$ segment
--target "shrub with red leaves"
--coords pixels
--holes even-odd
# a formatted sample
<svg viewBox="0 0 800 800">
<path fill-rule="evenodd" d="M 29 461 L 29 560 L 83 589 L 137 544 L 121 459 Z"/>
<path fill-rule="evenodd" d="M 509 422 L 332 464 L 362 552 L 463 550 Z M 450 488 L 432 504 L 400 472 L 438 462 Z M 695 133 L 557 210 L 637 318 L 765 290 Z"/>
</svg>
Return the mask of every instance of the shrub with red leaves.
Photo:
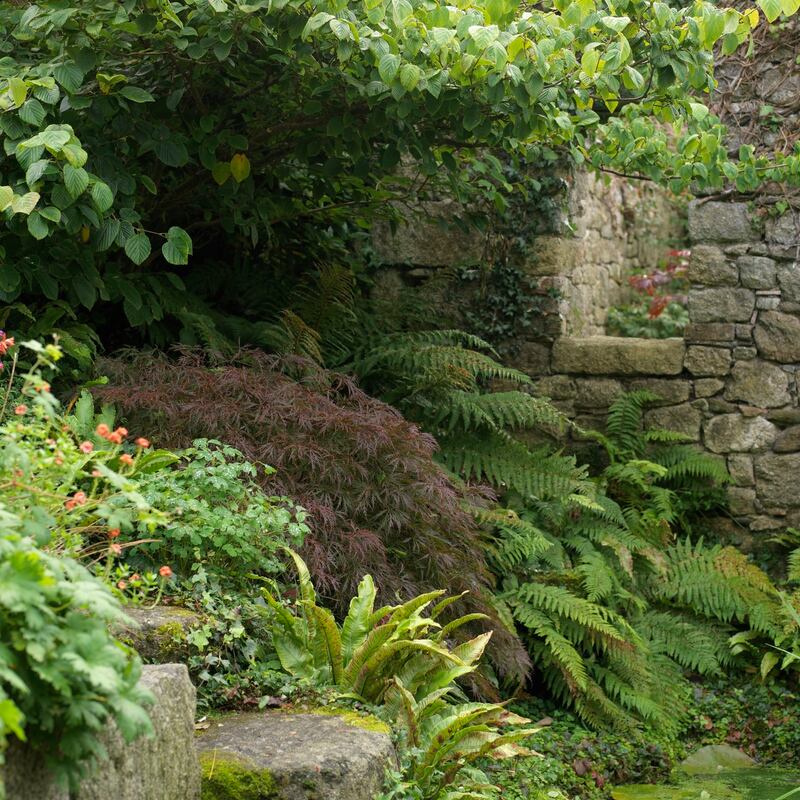
<svg viewBox="0 0 800 800">
<path fill-rule="evenodd" d="M 207 353 L 183 348 L 173 356 L 135 353 L 101 362 L 99 368 L 110 377 L 110 384 L 96 391 L 103 401 L 115 402 L 132 425 L 148 430 L 159 446 L 182 449 L 201 436 L 220 440 L 239 449 L 248 460 L 271 465 L 278 471 L 261 479 L 269 493 L 290 496 L 307 509 L 312 532 L 302 549 L 320 593 L 341 612 L 365 572 L 372 574 L 386 602 L 439 587 L 452 593 L 470 590 L 472 610 L 492 611 L 486 599 L 492 580 L 483 555 L 483 534 L 464 505 L 486 501 L 481 491 L 457 487 L 434 460 L 435 440 L 402 417 L 395 409 L 365 394 L 348 378 L 299 359 L 282 359 L 254 351 L 244 351 L 223 364 L 210 363 Z M 527 656 L 515 638 L 500 625 L 494 625 L 496 660 L 517 677 L 527 669 Z"/>
</svg>

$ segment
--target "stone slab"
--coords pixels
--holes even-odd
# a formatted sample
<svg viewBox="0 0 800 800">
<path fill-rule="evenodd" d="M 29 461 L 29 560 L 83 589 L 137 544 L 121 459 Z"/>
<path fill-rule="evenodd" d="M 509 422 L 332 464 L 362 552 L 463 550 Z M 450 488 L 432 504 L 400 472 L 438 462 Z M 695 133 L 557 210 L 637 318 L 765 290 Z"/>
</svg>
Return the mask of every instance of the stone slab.
<svg viewBox="0 0 800 800">
<path fill-rule="evenodd" d="M 204 775 L 204 791 L 213 797 L 214 781 L 223 781 L 232 773 L 249 773 L 257 778 L 271 781 L 274 800 L 372 800 L 380 794 L 386 768 L 395 763 L 395 752 L 388 732 L 364 729 L 336 715 L 269 711 L 238 714 L 225 718 L 198 736 L 197 744 Z"/>
<path fill-rule="evenodd" d="M 688 223 L 690 239 L 693 243 L 704 242 L 745 242 L 754 239 L 758 235 L 751 222 L 751 216 L 746 203 L 712 202 L 692 201 L 688 208 Z"/>
<path fill-rule="evenodd" d="M 652 376 L 659 375 L 677 375 L 682 371 L 685 348 L 683 340 L 675 338 L 661 340 L 599 336 L 579 338 L 561 338 L 555 344 L 553 350 L 553 368 L 555 372 L 572 374 Z"/>
<path fill-rule="evenodd" d="M 181 663 L 144 666 L 141 685 L 154 695 L 155 701 L 148 710 L 153 724 L 154 736 L 140 738 L 127 745 L 114 725 L 110 725 L 101 739 L 109 758 L 99 763 L 93 775 L 82 782 L 77 791 L 72 794 L 56 786 L 43 764 L 41 756 L 27 749 L 16 747 L 8 752 L 4 775 L 8 800 L 200 800 L 200 771 L 194 744 L 195 690 L 190 680 L 186 666 Z"/>
</svg>

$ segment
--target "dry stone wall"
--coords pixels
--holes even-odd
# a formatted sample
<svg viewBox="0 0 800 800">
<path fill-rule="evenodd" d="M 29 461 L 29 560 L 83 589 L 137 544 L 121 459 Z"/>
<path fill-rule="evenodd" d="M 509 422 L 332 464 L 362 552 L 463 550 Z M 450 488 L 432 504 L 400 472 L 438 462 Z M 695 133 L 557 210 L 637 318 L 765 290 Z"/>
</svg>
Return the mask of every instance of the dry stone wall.
<svg viewBox="0 0 800 800">
<path fill-rule="evenodd" d="M 648 389 L 662 397 L 662 403 L 648 412 L 646 423 L 682 432 L 700 447 L 724 460 L 734 481 L 729 491 L 730 511 L 740 528 L 754 534 L 800 524 L 800 411 L 797 381 L 800 361 L 800 238 L 790 215 L 762 223 L 745 204 L 696 201 L 689 208 L 689 233 L 692 243 L 689 303 L 690 322 L 684 339 L 649 340 L 606 337 L 562 338 L 544 348 L 537 363 L 519 364 L 538 377 L 538 392 L 551 398 L 582 426 L 601 428 L 607 407 L 623 390 Z"/>
<path fill-rule="evenodd" d="M 633 182 L 578 171 L 564 174 L 565 193 L 560 213 L 540 225 L 544 230 L 514 265 L 538 283 L 540 322 L 529 338 L 603 334 L 609 309 L 633 299 L 627 278 L 632 271 L 653 269 L 670 244 L 683 239 L 682 222 L 665 192 L 644 182 Z M 380 263 L 395 269 L 394 281 L 417 280 L 430 276 L 436 269 L 477 266 L 491 262 L 493 232 L 470 230 L 463 224 L 464 209 L 449 198 L 424 201 L 393 234 L 388 224 L 379 224 L 373 232 L 373 248 Z"/>
</svg>

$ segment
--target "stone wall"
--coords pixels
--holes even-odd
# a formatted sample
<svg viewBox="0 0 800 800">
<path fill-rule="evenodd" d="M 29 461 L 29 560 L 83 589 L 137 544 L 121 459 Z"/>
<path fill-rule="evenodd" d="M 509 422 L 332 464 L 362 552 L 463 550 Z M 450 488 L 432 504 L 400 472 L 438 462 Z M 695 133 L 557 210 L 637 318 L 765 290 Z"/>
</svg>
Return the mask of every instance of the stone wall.
<svg viewBox="0 0 800 800">
<path fill-rule="evenodd" d="M 548 298 L 537 305 L 544 319 L 530 334 L 529 339 L 567 335 L 582 336 L 604 333 L 609 308 L 629 301 L 633 297 L 627 279 L 632 270 L 651 270 L 668 247 L 683 238 L 682 220 L 666 193 L 645 182 L 629 182 L 613 176 L 601 178 L 585 172 L 565 173 L 563 202 L 554 217 L 540 222 L 540 233 L 525 252 L 515 256 L 519 270 L 536 280 L 539 294 Z M 467 230 L 462 207 L 450 199 L 439 199 L 422 202 L 415 212 L 407 212 L 407 221 L 393 234 L 387 224 L 378 225 L 373 234 L 373 245 L 378 261 L 395 269 L 395 279 L 415 281 L 429 276 L 439 268 L 477 266 L 491 262 L 493 231 Z"/>
<path fill-rule="evenodd" d="M 609 404 L 623 391 L 646 388 L 661 396 L 663 402 L 646 414 L 647 424 L 679 431 L 708 452 L 724 459 L 735 483 L 729 488 L 730 512 L 741 529 L 755 533 L 800 525 L 800 416 L 797 379 L 800 362 L 800 238 L 790 216 L 759 223 L 745 204 L 695 201 L 689 208 L 689 232 L 692 244 L 689 303 L 690 324 L 684 339 L 649 340 L 606 337 L 563 337 L 551 346 L 542 343 L 537 361 L 518 364 L 537 377 L 538 393 L 551 397 L 558 406 L 583 427 L 601 428 Z"/>
</svg>

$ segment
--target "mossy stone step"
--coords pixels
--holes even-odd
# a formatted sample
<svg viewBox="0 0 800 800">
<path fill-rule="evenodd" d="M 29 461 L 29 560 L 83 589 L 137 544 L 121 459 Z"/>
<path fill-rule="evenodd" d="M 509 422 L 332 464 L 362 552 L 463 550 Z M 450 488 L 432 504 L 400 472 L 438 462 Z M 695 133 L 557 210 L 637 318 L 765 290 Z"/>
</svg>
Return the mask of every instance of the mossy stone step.
<svg viewBox="0 0 800 800">
<path fill-rule="evenodd" d="M 196 738 L 202 770 L 202 800 L 373 800 L 381 791 L 386 768 L 395 763 L 395 754 L 387 728 L 376 720 L 354 714 L 302 713 L 282 711 L 267 711 L 231 715 L 215 722 Z"/>
</svg>

